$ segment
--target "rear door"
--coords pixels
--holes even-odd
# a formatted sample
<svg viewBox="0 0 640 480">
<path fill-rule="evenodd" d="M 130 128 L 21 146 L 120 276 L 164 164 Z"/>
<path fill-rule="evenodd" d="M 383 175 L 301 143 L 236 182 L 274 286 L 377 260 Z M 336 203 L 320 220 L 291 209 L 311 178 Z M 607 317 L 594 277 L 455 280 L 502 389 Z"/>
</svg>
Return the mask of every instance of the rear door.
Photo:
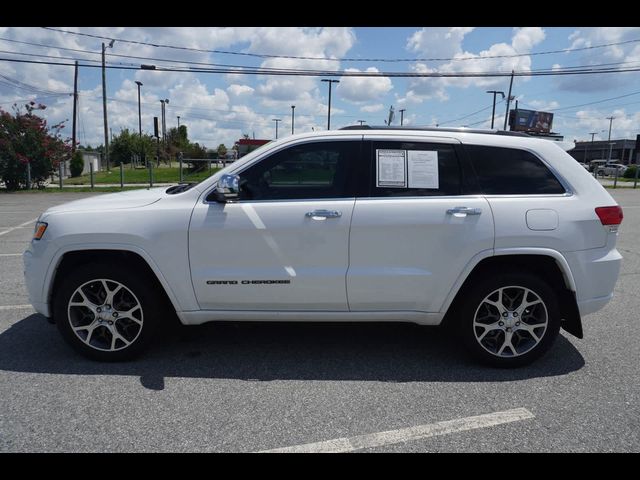
<svg viewBox="0 0 640 480">
<path fill-rule="evenodd" d="M 368 195 L 356 199 L 351 226 L 347 288 L 350 311 L 402 311 L 439 312 L 452 286 L 468 262 L 478 253 L 492 250 L 494 239 L 493 219 L 488 203 L 482 196 L 465 194 L 466 186 L 470 176 L 459 155 L 459 142 L 452 139 L 416 137 L 409 141 L 380 137 L 365 136 L 364 150 L 367 163 Z"/>
</svg>

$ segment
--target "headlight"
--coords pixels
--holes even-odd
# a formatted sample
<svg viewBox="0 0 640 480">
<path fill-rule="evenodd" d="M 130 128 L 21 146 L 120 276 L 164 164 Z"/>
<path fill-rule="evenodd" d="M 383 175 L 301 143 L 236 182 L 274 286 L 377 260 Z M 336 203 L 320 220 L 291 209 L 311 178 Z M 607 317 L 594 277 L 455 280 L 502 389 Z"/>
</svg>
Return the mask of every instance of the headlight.
<svg viewBox="0 0 640 480">
<path fill-rule="evenodd" d="M 44 234 L 48 226 L 49 225 L 45 222 L 36 222 L 34 234 L 33 240 L 40 240 Z"/>
</svg>

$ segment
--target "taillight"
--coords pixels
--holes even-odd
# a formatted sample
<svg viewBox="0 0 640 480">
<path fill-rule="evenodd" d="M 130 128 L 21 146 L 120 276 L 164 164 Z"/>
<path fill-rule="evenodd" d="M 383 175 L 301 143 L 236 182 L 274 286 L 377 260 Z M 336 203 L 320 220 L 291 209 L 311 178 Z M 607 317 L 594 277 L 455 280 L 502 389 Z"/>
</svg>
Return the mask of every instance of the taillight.
<svg viewBox="0 0 640 480">
<path fill-rule="evenodd" d="M 623 212 L 621 206 L 608 206 L 606 207 L 599 207 L 595 208 L 595 212 L 601 221 L 602 225 L 618 225 L 622 223 L 623 217 Z"/>
</svg>

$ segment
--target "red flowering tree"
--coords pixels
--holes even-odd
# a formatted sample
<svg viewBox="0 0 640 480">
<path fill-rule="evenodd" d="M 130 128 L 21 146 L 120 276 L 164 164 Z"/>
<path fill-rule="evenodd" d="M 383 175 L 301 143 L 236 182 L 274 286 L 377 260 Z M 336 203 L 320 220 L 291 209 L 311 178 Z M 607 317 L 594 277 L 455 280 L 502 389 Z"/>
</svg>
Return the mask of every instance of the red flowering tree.
<svg viewBox="0 0 640 480">
<path fill-rule="evenodd" d="M 25 105 L 26 114 L 14 104 L 14 115 L 0 108 L 0 181 L 3 181 L 8 190 L 16 190 L 27 187 L 27 170 L 30 165 L 30 171 L 32 186 L 43 187 L 45 181 L 57 168 L 60 161 L 66 160 L 70 155 L 71 148 L 70 139 L 63 139 L 60 132 L 64 127 L 64 122 L 48 127 L 46 120 L 33 112 L 46 109 L 44 105 L 31 102 Z"/>
</svg>

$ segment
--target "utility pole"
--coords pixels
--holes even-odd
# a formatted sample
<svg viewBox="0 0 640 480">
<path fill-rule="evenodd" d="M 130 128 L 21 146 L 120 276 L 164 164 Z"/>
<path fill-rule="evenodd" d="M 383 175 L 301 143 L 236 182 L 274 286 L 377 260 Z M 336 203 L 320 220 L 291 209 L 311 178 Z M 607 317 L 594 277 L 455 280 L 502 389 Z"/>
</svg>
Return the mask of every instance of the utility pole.
<svg viewBox="0 0 640 480">
<path fill-rule="evenodd" d="M 177 116 L 178 127 L 178 131 L 180 127 L 180 116 Z"/>
<path fill-rule="evenodd" d="M 364 120 L 357 120 L 360 124 L 361 127 L 363 124 L 363 123 L 367 122 Z"/>
<path fill-rule="evenodd" d="M 399 112 L 400 110 L 401 118 L 401 126 L 403 126 L 403 121 L 404 111 L 405 113 L 406 109 L 400 109 Z"/>
<path fill-rule="evenodd" d="M 282 119 L 273 119 L 273 120 L 275 123 L 275 138 L 277 141 L 278 137 L 278 122 L 282 121 L 280 120 Z"/>
<path fill-rule="evenodd" d="M 325 79 L 320 80 L 323 82 L 328 82 L 329 87 L 328 108 L 327 131 L 328 130 L 330 130 L 330 124 L 331 104 L 331 87 L 332 83 L 339 83 L 339 80 Z"/>
<path fill-rule="evenodd" d="M 72 134 L 72 147 L 71 149 L 73 155 L 76 149 L 76 128 L 77 108 L 77 104 L 78 94 L 77 90 L 78 68 L 78 61 L 75 61 L 74 83 L 73 106 L 73 111 Z"/>
<path fill-rule="evenodd" d="M 104 151 L 107 170 L 108 172 L 110 170 L 109 157 L 109 146 L 108 129 L 107 108 L 106 85 L 106 76 L 105 53 L 106 48 L 111 48 L 112 48 L 115 40 L 111 40 L 107 47 L 103 41 L 102 46 L 102 79 L 103 101 L 103 109 L 104 131 Z"/>
<path fill-rule="evenodd" d="M 292 128 L 291 132 L 293 136 L 294 133 L 294 115 L 295 105 L 291 105 L 292 113 Z"/>
<path fill-rule="evenodd" d="M 511 92 L 512 94 L 512 88 L 514 76 L 514 71 L 512 70 L 511 78 L 510 83 L 508 95 L 507 97 L 506 108 L 504 123 L 503 130 L 505 130 L 506 132 L 507 127 L 507 123 L 509 114 L 509 110 L 510 102 L 512 99 Z"/>
<path fill-rule="evenodd" d="M 503 99 L 505 98 L 504 93 L 505 92 L 492 90 L 493 91 L 488 91 L 485 93 L 492 93 L 493 95 L 493 105 L 492 114 L 491 129 L 495 128 L 494 127 L 495 110 L 496 100 L 496 94 L 500 93 Z"/>
</svg>

